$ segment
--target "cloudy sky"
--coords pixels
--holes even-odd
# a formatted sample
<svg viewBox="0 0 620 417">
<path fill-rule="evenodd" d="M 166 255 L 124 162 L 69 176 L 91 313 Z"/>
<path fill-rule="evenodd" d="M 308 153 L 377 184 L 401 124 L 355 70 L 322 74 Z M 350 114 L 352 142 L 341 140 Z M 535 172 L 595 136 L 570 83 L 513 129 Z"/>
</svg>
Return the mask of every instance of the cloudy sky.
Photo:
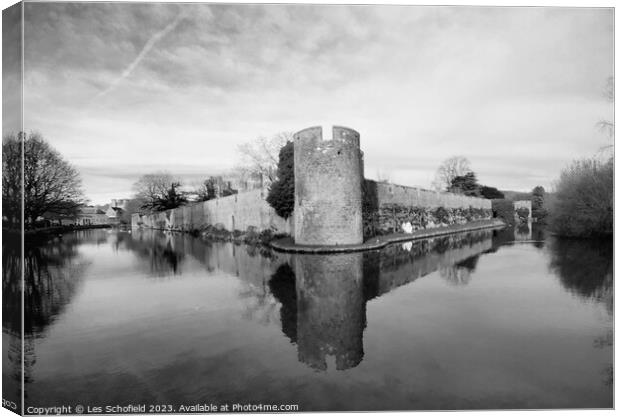
<svg viewBox="0 0 620 417">
<path fill-rule="evenodd" d="M 613 73 L 613 15 L 611 9 L 368 6 L 240 5 L 83 3 L 25 3 L 25 129 L 40 131 L 82 174 L 86 194 L 95 204 L 131 195 L 131 185 L 141 174 L 162 169 L 180 175 L 189 182 L 231 168 L 237 162 L 236 145 L 258 137 L 318 125 L 340 124 L 360 131 L 367 177 L 374 178 L 379 171 L 397 183 L 430 187 L 437 165 L 452 155 L 465 155 L 482 183 L 503 189 L 528 190 L 539 184 L 549 188 L 563 166 L 576 157 L 591 156 L 610 141 L 594 126 L 598 120 L 613 118 L 613 106 L 603 96 L 607 80 Z"/>
</svg>

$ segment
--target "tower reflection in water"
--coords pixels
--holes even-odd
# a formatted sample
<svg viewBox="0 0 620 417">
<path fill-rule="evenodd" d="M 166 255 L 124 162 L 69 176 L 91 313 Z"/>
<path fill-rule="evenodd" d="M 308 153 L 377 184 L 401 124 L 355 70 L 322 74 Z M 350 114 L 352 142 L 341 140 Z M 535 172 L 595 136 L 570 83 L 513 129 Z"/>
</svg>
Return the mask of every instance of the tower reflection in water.
<svg viewBox="0 0 620 417">
<path fill-rule="evenodd" d="M 366 325 L 366 305 L 363 288 L 363 253 L 352 253 L 338 256 L 307 255 L 294 257 L 297 300 L 297 339 L 299 360 L 318 370 L 327 370 L 327 356 L 332 355 L 335 359 L 335 366 L 338 371 L 354 367 L 360 363 L 363 357 L 363 332 Z"/>
<path fill-rule="evenodd" d="M 131 233 L 97 231 L 75 233 L 44 244 L 27 247 L 24 272 L 26 297 L 25 313 L 26 381 L 30 380 L 36 356 L 33 348 L 35 339 L 45 337 L 49 325 L 62 315 L 83 282 L 84 270 L 93 259 L 83 259 L 76 248 L 86 244 L 112 244 L 116 251 L 128 251 L 135 255 L 136 267 L 150 277 L 182 278 L 185 271 L 200 265 L 207 271 L 222 271 L 237 277 L 245 286 L 258 289 L 255 296 L 272 300 L 279 313 L 282 332 L 296 347 L 299 361 L 317 371 L 350 369 L 359 365 L 364 358 L 363 337 L 367 322 L 366 302 L 432 273 L 452 286 L 466 286 L 474 280 L 479 257 L 514 241 L 514 230 L 483 231 L 391 245 L 379 251 L 334 255 L 293 255 L 256 250 L 248 246 L 236 246 L 230 243 L 207 243 L 188 235 L 148 231 Z M 551 260 L 551 267 L 567 290 L 606 304 L 611 312 L 613 304 L 612 258 L 607 246 L 601 245 L 591 248 L 584 242 L 547 239 L 544 244 Z M 3 248 L 3 288 L 4 292 L 3 327 L 5 336 L 18 352 L 21 347 L 21 304 L 14 302 L 20 299 L 20 257 L 6 242 Z M 3 370 L 3 382 L 17 386 L 21 372 L 19 356 L 8 353 Z"/>
<path fill-rule="evenodd" d="M 364 357 L 363 335 L 366 325 L 366 305 L 367 301 L 436 271 L 449 283 L 455 285 L 466 285 L 470 280 L 480 254 L 493 249 L 493 235 L 491 231 L 457 235 L 398 245 L 392 245 L 379 251 L 326 255 L 302 254 L 289 256 L 284 264 L 280 264 L 269 282 L 270 291 L 281 304 L 280 313 L 283 333 L 297 346 L 299 361 L 318 371 L 326 371 L 331 357 L 336 370 L 345 370 L 358 366 Z"/>
</svg>

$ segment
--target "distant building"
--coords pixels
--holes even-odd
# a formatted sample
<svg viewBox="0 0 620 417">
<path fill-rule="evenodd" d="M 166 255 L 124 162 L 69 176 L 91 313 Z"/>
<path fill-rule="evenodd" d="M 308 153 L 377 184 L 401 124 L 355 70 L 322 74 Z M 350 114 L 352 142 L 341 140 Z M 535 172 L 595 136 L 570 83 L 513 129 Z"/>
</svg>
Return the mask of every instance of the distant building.
<svg viewBox="0 0 620 417">
<path fill-rule="evenodd" d="M 44 212 L 43 215 L 37 218 L 37 222 L 43 222 L 44 225 L 49 226 L 64 226 L 73 225 L 77 224 L 77 215 L 61 214 L 48 212 Z"/>
<path fill-rule="evenodd" d="M 61 225 L 66 226 L 103 225 L 108 223 L 108 218 L 103 211 L 93 206 L 81 206 L 75 214 L 62 214 L 47 212 L 37 219 L 37 221 L 42 221 L 51 226 Z"/>
<path fill-rule="evenodd" d="M 101 225 L 108 224 L 108 218 L 104 212 L 96 207 L 90 206 L 86 206 L 81 208 L 76 219 L 76 225 Z"/>
<path fill-rule="evenodd" d="M 105 211 L 105 215 L 107 219 L 108 224 L 117 225 L 121 223 L 122 218 L 123 214 L 127 211 L 128 204 L 130 200 L 128 199 L 112 199 L 109 206 Z"/>
<path fill-rule="evenodd" d="M 126 210 L 126 207 L 129 201 L 129 199 L 112 199 L 110 205 L 110 207 L 115 207 L 119 208 L 123 210 Z"/>
<path fill-rule="evenodd" d="M 109 207 L 105 214 L 107 218 L 108 224 L 117 225 L 115 224 L 120 224 L 121 218 L 123 213 L 123 209 L 119 207 Z"/>
</svg>

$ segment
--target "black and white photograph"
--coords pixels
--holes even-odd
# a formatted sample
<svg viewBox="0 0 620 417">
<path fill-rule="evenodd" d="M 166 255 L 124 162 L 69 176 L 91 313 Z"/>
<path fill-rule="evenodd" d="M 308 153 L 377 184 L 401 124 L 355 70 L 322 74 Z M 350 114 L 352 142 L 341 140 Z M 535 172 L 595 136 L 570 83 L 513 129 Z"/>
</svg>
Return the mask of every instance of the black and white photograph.
<svg viewBox="0 0 620 417">
<path fill-rule="evenodd" d="M 18 415 L 82 415 L 531 410 L 614 410 L 614 248 L 615 8 L 609 5 L 435 4 L 389 4 L 49 1 L 2 2 L 2 407 Z"/>
</svg>

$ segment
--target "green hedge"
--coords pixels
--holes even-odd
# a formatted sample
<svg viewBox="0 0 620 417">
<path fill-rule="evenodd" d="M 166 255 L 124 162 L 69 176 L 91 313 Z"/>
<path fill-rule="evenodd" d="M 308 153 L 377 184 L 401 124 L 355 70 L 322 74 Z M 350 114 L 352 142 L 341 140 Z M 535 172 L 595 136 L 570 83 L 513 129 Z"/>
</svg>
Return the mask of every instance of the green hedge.
<svg viewBox="0 0 620 417">
<path fill-rule="evenodd" d="M 515 215 L 514 204 L 512 201 L 505 199 L 492 199 L 492 205 L 493 217 L 500 219 L 506 223 L 506 224 L 511 226 L 515 224 Z"/>
</svg>

